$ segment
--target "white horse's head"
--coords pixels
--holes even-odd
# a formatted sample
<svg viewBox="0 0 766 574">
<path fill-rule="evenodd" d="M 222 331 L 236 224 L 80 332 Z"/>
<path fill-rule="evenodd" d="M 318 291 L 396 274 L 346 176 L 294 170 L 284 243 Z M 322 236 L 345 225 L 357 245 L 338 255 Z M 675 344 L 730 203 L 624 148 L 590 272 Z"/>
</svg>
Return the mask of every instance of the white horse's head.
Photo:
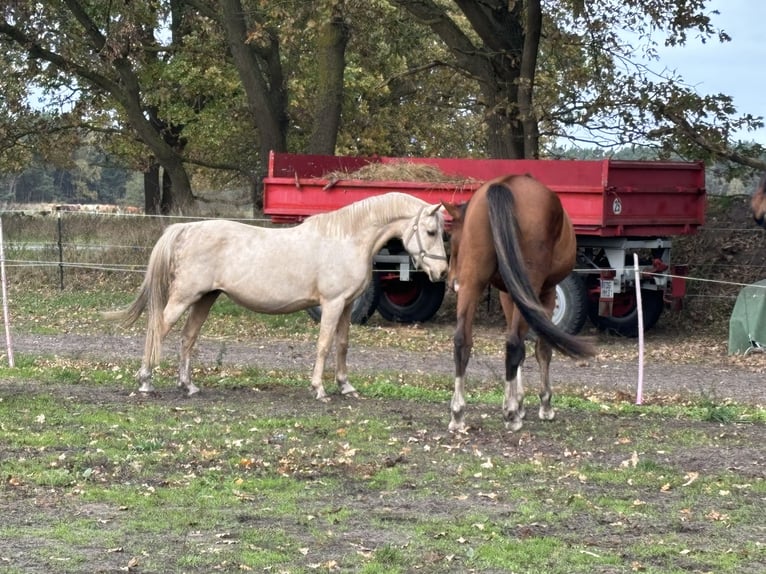
<svg viewBox="0 0 766 574">
<path fill-rule="evenodd" d="M 430 281 L 440 281 L 445 277 L 448 269 L 448 261 L 445 249 L 443 236 L 444 228 L 444 222 L 440 204 L 428 205 L 423 206 L 409 224 L 409 228 L 402 239 L 405 248 L 412 257 L 416 267 L 428 273 Z"/>
</svg>

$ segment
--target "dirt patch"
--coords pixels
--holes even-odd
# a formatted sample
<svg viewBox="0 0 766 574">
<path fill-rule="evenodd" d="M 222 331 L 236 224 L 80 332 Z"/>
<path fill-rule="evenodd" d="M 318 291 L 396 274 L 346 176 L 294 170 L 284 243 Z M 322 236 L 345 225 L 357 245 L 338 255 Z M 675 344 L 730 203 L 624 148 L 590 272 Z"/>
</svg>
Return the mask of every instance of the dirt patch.
<svg viewBox="0 0 766 574">
<path fill-rule="evenodd" d="M 676 336 L 657 333 L 647 341 L 642 376 L 644 401 L 695 400 L 705 398 L 718 402 L 731 401 L 755 405 L 766 404 L 766 355 L 758 354 L 732 358 L 725 355 L 722 345 L 704 341 L 679 342 Z M 556 356 L 550 366 L 554 393 L 564 391 L 578 395 L 596 393 L 614 398 L 632 399 L 636 397 L 639 373 L 637 340 L 606 338 L 599 343 L 599 354 L 594 360 L 577 362 Z M 264 369 L 298 370 L 306 373 L 307 386 L 315 355 L 315 344 L 311 342 L 278 340 L 256 341 L 250 344 L 206 340 L 202 338 L 197 349 L 196 365 L 232 367 L 252 366 Z M 53 335 L 19 335 L 14 338 L 15 347 L 22 353 L 102 360 L 139 359 L 142 353 L 143 339 L 137 336 L 81 336 L 70 334 L 65 336 Z M 351 380 L 356 372 L 373 373 L 386 372 L 451 376 L 454 372 L 451 355 L 444 352 L 417 352 L 392 349 L 351 346 L 348 359 Z M 499 348 L 496 354 L 475 353 L 469 365 L 469 387 L 500 386 L 504 377 L 503 359 Z M 536 393 L 539 372 L 533 356 L 525 362 L 527 392 Z M 175 363 L 178 343 L 170 338 L 164 353 Z M 501 329 L 486 327 L 495 330 L 498 342 L 502 341 Z M 135 389 L 126 380 L 126 391 Z M 331 359 L 328 364 L 328 374 L 333 364 Z"/>
</svg>

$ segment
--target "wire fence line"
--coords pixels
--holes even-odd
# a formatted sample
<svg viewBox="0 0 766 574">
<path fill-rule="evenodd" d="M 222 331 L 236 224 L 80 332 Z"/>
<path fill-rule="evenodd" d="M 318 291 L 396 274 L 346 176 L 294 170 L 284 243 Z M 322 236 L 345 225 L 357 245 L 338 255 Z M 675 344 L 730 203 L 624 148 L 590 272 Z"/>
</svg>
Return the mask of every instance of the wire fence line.
<svg viewBox="0 0 766 574">
<path fill-rule="evenodd" d="M 67 274 L 76 271 L 108 273 L 144 274 L 150 251 L 163 231 L 170 223 L 217 218 L 205 217 L 148 215 L 133 213 L 113 213 L 58 210 L 33 211 L 27 209 L 0 211 L 3 226 L 6 267 L 15 271 L 39 269 L 58 274 L 58 288 L 65 288 Z M 753 284 L 753 278 L 766 278 L 766 264 L 759 263 L 745 264 L 739 263 L 682 261 L 698 273 L 685 276 L 670 275 L 671 279 L 682 279 L 692 285 L 728 288 L 726 292 L 705 293 L 703 287 L 689 293 L 687 297 L 735 299 L 738 289 Z M 739 229 L 722 226 L 703 228 L 699 233 L 735 235 L 751 240 L 752 234 L 764 233 L 761 228 Z M 283 227 L 264 217 L 226 218 L 251 225 L 267 227 Z M 581 273 L 597 273 L 598 269 L 575 269 Z"/>
</svg>

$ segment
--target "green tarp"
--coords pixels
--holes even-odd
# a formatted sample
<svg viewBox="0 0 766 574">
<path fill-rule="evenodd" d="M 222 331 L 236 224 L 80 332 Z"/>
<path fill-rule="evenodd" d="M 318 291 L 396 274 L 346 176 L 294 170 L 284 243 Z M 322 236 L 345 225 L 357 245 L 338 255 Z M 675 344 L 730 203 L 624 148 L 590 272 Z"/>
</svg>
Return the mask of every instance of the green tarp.
<svg viewBox="0 0 766 574">
<path fill-rule="evenodd" d="M 728 350 L 729 354 L 743 354 L 760 346 L 766 351 L 766 279 L 747 286 L 740 291 L 730 318 L 729 327 L 729 341 Z"/>
</svg>

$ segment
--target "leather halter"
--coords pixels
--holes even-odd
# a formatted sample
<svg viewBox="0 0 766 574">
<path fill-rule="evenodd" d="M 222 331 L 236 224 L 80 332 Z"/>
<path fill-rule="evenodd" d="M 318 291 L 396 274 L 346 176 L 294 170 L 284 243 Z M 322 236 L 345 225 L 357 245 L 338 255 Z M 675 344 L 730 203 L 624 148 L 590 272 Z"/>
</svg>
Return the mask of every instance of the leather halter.
<svg viewBox="0 0 766 574">
<path fill-rule="evenodd" d="M 416 216 L 414 224 L 407 235 L 403 239 L 405 247 L 413 235 L 416 237 L 418 248 L 418 254 L 421 261 L 428 258 L 447 261 L 446 255 L 440 255 L 428 253 L 423 247 L 419 231 L 419 221 L 425 209 L 430 206 L 426 205 L 421 208 Z"/>
</svg>

